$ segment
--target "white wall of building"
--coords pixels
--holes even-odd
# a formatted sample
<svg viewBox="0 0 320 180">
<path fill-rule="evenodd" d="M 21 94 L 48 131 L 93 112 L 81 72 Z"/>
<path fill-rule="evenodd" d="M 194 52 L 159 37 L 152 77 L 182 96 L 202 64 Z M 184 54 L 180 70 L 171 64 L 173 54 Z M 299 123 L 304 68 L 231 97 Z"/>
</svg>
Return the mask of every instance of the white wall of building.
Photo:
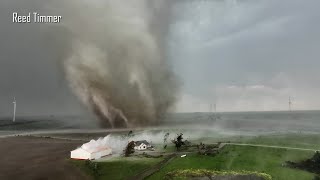
<svg viewBox="0 0 320 180">
<path fill-rule="evenodd" d="M 103 150 L 98 150 L 94 152 L 89 152 L 83 149 L 83 148 L 79 148 L 71 152 L 71 158 L 74 159 L 83 159 L 83 160 L 87 159 L 91 160 L 96 159 L 98 159 L 105 156 L 113 154 L 112 153 L 112 149 L 108 148 L 102 149 Z"/>
</svg>

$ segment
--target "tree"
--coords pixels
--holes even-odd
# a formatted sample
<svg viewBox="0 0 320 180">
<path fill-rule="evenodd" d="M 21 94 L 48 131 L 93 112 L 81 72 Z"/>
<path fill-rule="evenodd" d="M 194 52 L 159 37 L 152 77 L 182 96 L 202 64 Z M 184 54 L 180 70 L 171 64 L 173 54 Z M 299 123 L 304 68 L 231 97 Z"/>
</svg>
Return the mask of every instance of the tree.
<svg viewBox="0 0 320 180">
<path fill-rule="evenodd" d="M 124 155 L 125 153 L 125 157 L 129 157 L 131 153 L 132 154 L 136 151 L 134 150 L 135 144 L 135 143 L 136 142 L 132 141 L 130 142 L 129 142 L 124 151 L 125 151 Z"/>
<path fill-rule="evenodd" d="M 177 150 L 179 151 L 182 145 L 184 145 L 184 142 L 181 140 L 183 140 L 183 136 L 182 138 L 183 134 L 181 133 L 177 136 L 176 140 L 171 141 L 175 144 Z"/>
<path fill-rule="evenodd" d="M 129 137 L 129 138 L 134 136 L 132 129 L 131 131 L 129 131 L 127 136 Z"/>
<path fill-rule="evenodd" d="M 167 142 L 167 140 L 170 134 L 168 133 L 166 133 L 164 137 L 164 144 L 168 143 Z"/>
</svg>

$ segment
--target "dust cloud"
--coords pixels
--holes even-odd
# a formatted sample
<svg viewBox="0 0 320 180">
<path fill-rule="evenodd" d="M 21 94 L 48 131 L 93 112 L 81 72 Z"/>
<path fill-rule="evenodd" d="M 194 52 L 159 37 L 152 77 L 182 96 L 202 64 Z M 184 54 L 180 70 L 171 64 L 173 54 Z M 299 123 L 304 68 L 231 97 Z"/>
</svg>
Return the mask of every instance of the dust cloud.
<svg viewBox="0 0 320 180">
<path fill-rule="evenodd" d="M 63 63 L 67 80 L 68 80 L 73 91 L 87 107 L 91 109 L 100 120 L 102 127 L 134 127 L 157 123 L 168 111 L 174 107 L 179 87 L 176 78 L 166 57 L 165 47 L 167 31 L 170 20 L 170 1 L 142 0 L 134 0 L 130 1 L 120 0 L 114 1 L 110 0 L 102 1 L 83 1 L 71 1 L 65 2 L 65 8 L 70 10 L 63 13 L 65 18 L 62 25 L 70 32 L 71 40 L 71 49 Z"/>
</svg>

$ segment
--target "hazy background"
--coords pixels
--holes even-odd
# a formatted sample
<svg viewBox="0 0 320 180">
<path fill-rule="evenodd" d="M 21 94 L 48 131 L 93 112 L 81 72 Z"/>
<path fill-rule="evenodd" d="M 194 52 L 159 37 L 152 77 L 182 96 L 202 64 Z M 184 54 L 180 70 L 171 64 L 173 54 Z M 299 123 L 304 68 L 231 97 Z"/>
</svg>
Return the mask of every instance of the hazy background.
<svg viewBox="0 0 320 180">
<path fill-rule="evenodd" d="M 178 109 L 182 111 L 209 111 L 209 102 L 217 102 L 217 109 L 223 111 L 282 110 L 288 110 L 288 97 L 292 95 L 293 109 L 320 109 L 319 93 L 320 81 L 319 77 L 320 33 L 320 25 L 318 21 L 320 14 L 317 8 L 320 2 L 315 0 L 283 0 L 279 1 L 275 0 L 228 0 L 202 1 L 179 1 L 174 7 L 176 16 L 171 28 L 170 42 L 171 56 L 175 63 L 176 70 L 182 78 L 184 83 L 184 89 L 182 99 Z"/>
<path fill-rule="evenodd" d="M 320 47 L 320 24 L 318 23 L 320 16 L 318 9 L 320 2 L 316 0 L 284 0 L 280 1 L 272 0 L 243 1 L 229 0 L 177 0 L 172 5 L 172 14 L 167 41 L 168 56 L 176 73 L 183 83 L 181 93 L 176 112 L 209 111 L 209 103 L 216 103 L 219 111 L 288 110 L 288 97 L 292 95 L 293 109 L 320 109 L 320 103 L 318 93 L 320 89 L 319 67 Z M 0 5 L 0 116 L 12 114 L 12 100 L 15 95 L 18 102 L 18 115 L 45 115 L 49 114 L 60 115 L 81 114 L 86 115 L 90 114 L 71 92 L 65 80 L 61 63 L 61 54 L 55 52 L 69 50 L 62 47 L 65 32 L 63 29 L 42 24 L 12 24 L 12 12 L 17 11 L 22 13 L 35 11 L 45 15 L 50 2 L 56 6 L 48 8 L 54 12 L 54 8 L 60 9 L 58 1 L 22 0 L 1 0 Z"/>
</svg>

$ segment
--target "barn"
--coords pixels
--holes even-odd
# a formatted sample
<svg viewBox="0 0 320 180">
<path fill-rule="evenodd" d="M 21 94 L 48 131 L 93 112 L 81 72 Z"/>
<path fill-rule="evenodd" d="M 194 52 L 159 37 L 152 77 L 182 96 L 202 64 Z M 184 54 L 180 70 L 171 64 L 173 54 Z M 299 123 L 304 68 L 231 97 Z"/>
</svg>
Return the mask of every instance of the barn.
<svg viewBox="0 0 320 180">
<path fill-rule="evenodd" d="M 84 144 L 80 147 L 75 150 L 71 151 L 71 158 L 73 159 L 88 160 L 86 159 L 91 160 L 98 159 L 102 157 L 107 156 L 112 154 L 112 150 L 110 147 L 99 145 L 95 145 L 97 144 L 96 141 L 93 140 L 88 143 Z"/>
<path fill-rule="evenodd" d="M 105 156 L 113 154 L 111 149 L 106 147 L 107 148 L 92 150 L 86 150 L 80 147 L 81 148 L 79 148 L 75 150 L 71 151 L 71 158 L 73 159 L 88 160 L 86 159 L 91 160 L 98 159 Z"/>
</svg>

